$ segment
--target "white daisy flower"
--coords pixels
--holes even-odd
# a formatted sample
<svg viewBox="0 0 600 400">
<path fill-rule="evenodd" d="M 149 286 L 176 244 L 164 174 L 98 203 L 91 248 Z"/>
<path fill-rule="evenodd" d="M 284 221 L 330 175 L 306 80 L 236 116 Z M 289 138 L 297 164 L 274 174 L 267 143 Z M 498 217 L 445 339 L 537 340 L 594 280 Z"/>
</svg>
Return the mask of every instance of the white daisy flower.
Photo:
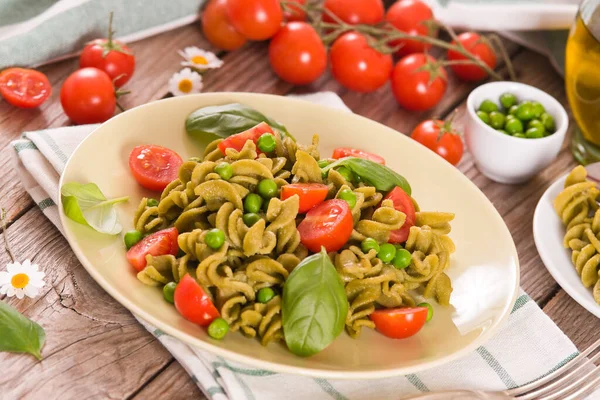
<svg viewBox="0 0 600 400">
<path fill-rule="evenodd" d="M 186 60 L 181 63 L 182 66 L 189 67 L 196 69 L 200 71 L 204 71 L 210 69 L 218 69 L 223 65 L 223 61 L 218 58 L 214 53 L 200 49 L 194 46 L 192 47 L 187 47 L 182 51 L 177 52 Z"/>
<path fill-rule="evenodd" d="M 189 68 L 185 68 L 179 72 L 174 74 L 169 81 L 169 91 L 175 96 L 179 96 L 189 94 L 199 93 L 203 87 L 202 79 L 201 75 L 193 71 Z"/>
<path fill-rule="evenodd" d="M 0 271 L 0 294 L 5 294 L 10 297 L 15 296 L 20 300 L 26 295 L 32 299 L 39 294 L 39 290 L 44 286 L 44 281 L 45 273 L 38 270 L 38 265 L 30 263 L 30 260 L 26 260 L 22 263 L 16 262 L 7 264 L 7 271 Z"/>
</svg>

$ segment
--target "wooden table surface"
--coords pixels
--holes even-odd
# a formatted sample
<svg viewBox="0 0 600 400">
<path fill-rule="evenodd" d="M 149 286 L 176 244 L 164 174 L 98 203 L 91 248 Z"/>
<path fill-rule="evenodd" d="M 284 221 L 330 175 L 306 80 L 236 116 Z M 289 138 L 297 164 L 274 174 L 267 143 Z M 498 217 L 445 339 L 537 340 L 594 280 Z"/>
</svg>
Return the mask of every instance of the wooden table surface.
<svg viewBox="0 0 600 400">
<path fill-rule="evenodd" d="M 30 258 L 45 271 L 47 284 L 38 298 L 19 300 L 13 298 L 6 300 L 45 328 L 48 339 L 42 352 L 44 359 L 40 363 L 28 356 L 0 353 L 0 399 L 141 398 L 205 398 L 181 367 L 159 342 L 135 321 L 132 315 L 99 287 L 86 272 L 59 232 L 45 217 L 23 188 L 12 168 L 10 143 L 25 131 L 64 126 L 70 123 L 61 108 L 59 98 L 61 83 L 78 65 L 73 59 L 42 67 L 53 86 L 52 98 L 39 109 L 29 110 L 17 109 L 0 100 L 0 166 L 0 203 L 9 213 L 8 238 L 18 259 Z M 600 321 L 581 307 L 562 290 L 546 270 L 536 250 L 532 234 L 532 217 L 537 202 L 547 187 L 575 164 L 568 148 L 569 140 L 565 140 L 562 150 L 554 163 L 528 183 L 512 187 L 492 182 L 478 172 L 470 155 L 465 155 L 458 168 L 478 186 L 494 204 L 511 231 L 520 257 L 522 286 L 577 346 L 584 348 L 600 337 Z M 389 126 L 401 132 L 409 133 L 419 121 L 434 116 L 446 118 L 459 109 L 458 123 L 467 96 L 475 85 L 460 82 L 450 75 L 447 94 L 435 109 L 421 113 L 408 112 L 397 105 L 388 86 L 370 94 L 359 94 L 344 89 L 327 74 L 308 87 L 295 87 L 278 79 L 268 65 L 267 47 L 265 43 L 252 43 L 233 53 L 218 53 L 226 63 L 222 68 L 205 74 L 205 91 L 241 91 L 279 94 L 335 91 L 354 112 Z M 132 44 L 137 63 L 134 78 L 125 86 L 133 92 L 121 101 L 128 108 L 167 96 L 167 81 L 179 68 L 180 57 L 175 50 L 191 45 L 213 50 L 203 37 L 197 23 Z M 538 87 L 554 96 L 563 104 L 567 104 L 563 80 L 544 57 L 505 40 L 520 81 Z M 8 256 L 1 251 L 0 267 L 9 262 Z M 499 71 L 507 75 L 501 65 Z"/>
</svg>

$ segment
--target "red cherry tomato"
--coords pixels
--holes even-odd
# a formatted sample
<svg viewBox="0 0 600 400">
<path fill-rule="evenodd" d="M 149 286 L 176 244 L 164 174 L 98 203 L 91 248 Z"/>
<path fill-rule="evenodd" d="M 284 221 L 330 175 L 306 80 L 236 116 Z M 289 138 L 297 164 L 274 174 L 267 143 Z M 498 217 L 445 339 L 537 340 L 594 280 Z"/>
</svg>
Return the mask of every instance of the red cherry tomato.
<svg viewBox="0 0 600 400">
<path fill-rule="evenodd" d="M 274 133 L 270 126 L 266 122 L 262 122 L 257 125 L 247 130 L 237 134 L 230 136 L 219 143 L 218 147 L 224 156 L 227 148 L 231 148 L 240 151 L 248 140 L 252 140 L 256 144 L 258 140 L 262 134 L 267 133 L 274 134 Z"/>
<path fill-rule="evenodd" d="M 116 97 L 113 84 L 111 79 L 105 72 L 95 68 L 83 68 L 72 73 L 64 82 L 60 94 L 61 104 L 67 116 L 74 122 L 78 124 L 87 124 L 104 122 L 113 116 L 116 105 Z"/>
<path fill-rule="evenodd" d="M 289 11 L 284 11 L 284 19 L 287 21 L 305 21 L 307 16 L 305 11 L 299 6 L 292 4 L 297 3 L 301 5 L 305 4 L 307 0 L 292 0 L 288 5 Z"/>
<path fill-rule="evenodd" d="M 21 108 L 32 108 L 37 107 L 46 101 L 51 94 L 52 90 L 49 80 L 43 73 L 31 69 L 17 68 L 9 68 L 0 72 L 0 94 L 11 105 Z"/>
<path fill-rule="evenodd" d="M 350 238 L 353 228 L 353 220 L 351 211 L 346 201 L 337 199 L 325 201 L 313 208 L 306 214 L 305 218 L 297 227 L 303 245 L 309 250 L 315 253 L 320 251 L 322 246 L 329 252 L 336 251 L 343 247 Z"/>
<path fill-rule="evenodd" d="M 356 157 L 366 159 L 380 164 L 385 165 L 385 159 L 375 154 L 367 152 L 362 150 L 351 148 L 336 148 L 333 152 L 332 158 L 337 159 L 348 157 Z"/>
<path fill-rule="evenodd" d="M 437 153 L 453 165 L 456 165 L 461 160 L 464 150 L 463 143 L 460 135 L 453 130 L 449 123 L 445 123 L 440 120 L 425 120 L 418 125 L 412 132 L 411 137 L 418 142 Z"/>
<path fill-rule="evenodd" d="M 384 16 L 384 6 L 382 0 L 325 0 L 324 7 L 345 22 L 351 24 L 367 24 L 371 25 L 376 24 L 382 21 Z M 331 22 L 334 20 L 324 12 L 323 20 L 327 22 Z"/>
<path fill-rule="evenodd" d="M 429 109 L 435 106 L 441 99 L 446 91 L 447 83 L 447 74 L 443 67 L 430 64 L 428 66 L 427 61 L 434 64 L 435 58 L 423 54 L 412 54 L 401 59 L 396 65 L 392 74 L 392 89 L 396 99 L 401 106 L 409 110 L 416 111 L 421 111 Z M 425 70 L 418 70 L 422 68 L 428 68 Z"/>
<path fill-rule="evenodd" d="M 162 191 L 169 183 L 178 178 L 179 169 L 183 162 L 180 156 L 170 149 L 154 145 L 142 145 L 134 148 L 131 152 L 129 158 L 129 164 L 132 174 L 139 184 L 148 189 L 156 191 Z"/>
<path fill-rule="evenodd" d="M 395 209 L 405 214 L 406 218 L 404 225 L 400 229 L 392 231 L 390 233 L 389 243 L 402 243 L 406 241 L 409 235 L 410 229 L 415 223 L 416 214 L 414 204 L 410 196 L 399 187 L 394 187 L 384 198 L 384 200 L 391 199 Z"/>
<path fill-rule="evenodd" d="M 227 0 L 227 14 L 232 24 L 237 31 L 248 39 L 260 41 L 268 39 L 275 35 L 280 28 L 283 18 L 283 12 L 279 0 Z"/>
<path fill-rule="evenodd" d="M 80 56 L 80 68 L 85 68 L 90 67 L 97 68 L 107 73 L 115 87 L 119 88 L 129 81 L 134 72 L 135 66 L 135 58 L 129 48 L 121 42 L 116 40 L 98 39 L 87 44 L 84 48 Z"/>
<path fill-rule="evenodd" d="M 173 255 L 177 255 L 179 248 L 177 240 L 178 238 L 178 231 L 175 227 L 156 232 L 146 237 L 132 247 L 127 252 L 127 258 L 129 262 L 138 272 L 144 269 L 147 263 L 146 258 L 147 255 L 157 256 L 170 254 Z"/>
<path fill-rule="evenodd" d="M 426 21 L 433 20 L 433 13 L 430 7 L 420 0 L 400 0 L 392 5 L 388 10 L 386 16 L 386 20 L 397 29 L 411 35 L 422 35 L 437 36 L 437 30 L 430 31 Z M 393 46 L 402 46 L 397 53 L 398 56 L 403 56 L 414 53 L 422 53 L 431 48 L 432 45 L 408 39 L 400 39 L 389 43 Z"/>
<path fill-rule="evenodd" d="M 331 70 L 335 79 L 345 87 L 351 90 L 361 92 L 371 92 L 381 87 L 389 80 L 393 65 L 393 60 L 390 54 L 385 55 L 370 47 L 365 36 L 356 32 L 347 32 L 336 40 L 330 50 Z"/>
<path fill-rule="evenodd" d="M 215 46 L 227 51 L 233 51 L 239 49 L 245 44 L 247 40 L 243 35 L 236 31 L 230 21 L 226 10 L 227 4 L 227 0 L 211 0 L 204 10 L 201 17 L 203 32 L 209 42 Z"/>
<path fill-rule="evenodd" d="M 207 326 L 216 318 L 220 315 L 210 298 L 199 284 L 187 273 L 177 285 L 174 292 L 174 303 L 177 310 L 184 318 L 192 322 L 201 326 Z"/>
<path fill-rule="evenodd" d="M 467 51 L 485 63 L 493 70 L 496 65 L 496 56 L 494 51 L 477 33 L 471 32 L 465 32 L 458 35 L 458 39 Z M 487 72 L 480 67 L 475 65 L 450 65 L 457 76 L 462 79 L 468 81 L 480 81 L 488 76 Z M 453 50 L 448 50 L 448 60 L 453 61 L 469 60 L 465 56 Z M 452 43 L 456 44 L 454 40 Z"/>
<path fill-rule="evenodd" d="M 421 330 L 427 319 L 428 307 L 413 307 L 411 308 L 380 309 L 373 312 L 369 317 L 375 324 L 377 330 L 385 336 L 396 339 L 403 339 L 414 335 Z"/>
<path fill-rule="evenodd" d="M 312 82 L 322 75 L 326 68 L 327 64 L 327 52 L 319 36 L 312 26 L 304 22 L 290 22 L 285 25 L 272 39 L 269 46 L 269 57 L 271 66 L 277 75 L 282 79 L 290 83 L 297 85 L 304 85 Z"/>
<path fill-rule="evenodd" d="M 298 183 L 296 184 L 290 184 L 282 187 L 281 195 L 281 199 L 284 200 L 294 195 L 299 195 L 299 212 L 304 213 L 308 211 L 324 201 L 327 196 L 329 190 L 327 185 L 315 183 Z"/>
</svg>

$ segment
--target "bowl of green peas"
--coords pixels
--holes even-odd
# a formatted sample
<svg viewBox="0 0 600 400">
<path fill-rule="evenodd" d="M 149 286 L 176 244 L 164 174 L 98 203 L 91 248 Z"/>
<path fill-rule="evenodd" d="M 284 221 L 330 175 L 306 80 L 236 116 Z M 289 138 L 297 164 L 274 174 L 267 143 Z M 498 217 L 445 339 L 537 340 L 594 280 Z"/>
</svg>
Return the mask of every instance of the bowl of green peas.
<svg viewBox="0 0 600 400">
<path fill-rule="evenodd" d="M 467 112 L 465 127 L 465 141 L 474 158 L 477 168 L 487 177 L 498 182 L 512 184 L 525 182 L 550 164 L 556 157 L 561 147 L 568 128 L 568 117 L 564 108 L 556 99 L 545 92 L 532 86 L 515 82 L 492 82 L 480 86 L 471 92 L 467 100 Z"/>
</svg>

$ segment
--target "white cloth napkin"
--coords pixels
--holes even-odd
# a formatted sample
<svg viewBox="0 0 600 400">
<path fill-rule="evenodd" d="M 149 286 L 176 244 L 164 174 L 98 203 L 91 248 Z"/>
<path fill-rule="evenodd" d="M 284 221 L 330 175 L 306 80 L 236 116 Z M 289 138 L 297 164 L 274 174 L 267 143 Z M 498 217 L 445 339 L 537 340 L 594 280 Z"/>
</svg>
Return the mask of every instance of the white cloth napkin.
<svg viewBox="0 0 600 400">
<path fill-rule="evenodd" d="M 285 398 L 289 400 L 300 399 L 323 400 L 327 399 L 352 400 L 396 399 L 402 395 L 448 389 L 466 389 L 501 390 L 522 385 L 550 373 L 574 358 L 578 353 L 576 347 L 526 293 L 522 292 L 515 305 L 509 318 L 490 341 L 469 355 L 444 366 L 419 373 L 373 381 L 337 381 L 275 373 L 237 364 L 189 346 L 142 321 L 139 322 L 160 341 L 182 365 L 208 398 L 214 400 L 264 400 Z M 67 160 L 77 146 L 97 125 L 87 125 L 24 133 L 22 139 L 13 142 L 16 170 L 25 188 L 44 213 L 62 233 L 57 206 L 59 193 L 58 182 Z M 335 93 L 323 92 L 302 96 L 304 99 L 337 108 L 349 110 Z"/>
</svg>

